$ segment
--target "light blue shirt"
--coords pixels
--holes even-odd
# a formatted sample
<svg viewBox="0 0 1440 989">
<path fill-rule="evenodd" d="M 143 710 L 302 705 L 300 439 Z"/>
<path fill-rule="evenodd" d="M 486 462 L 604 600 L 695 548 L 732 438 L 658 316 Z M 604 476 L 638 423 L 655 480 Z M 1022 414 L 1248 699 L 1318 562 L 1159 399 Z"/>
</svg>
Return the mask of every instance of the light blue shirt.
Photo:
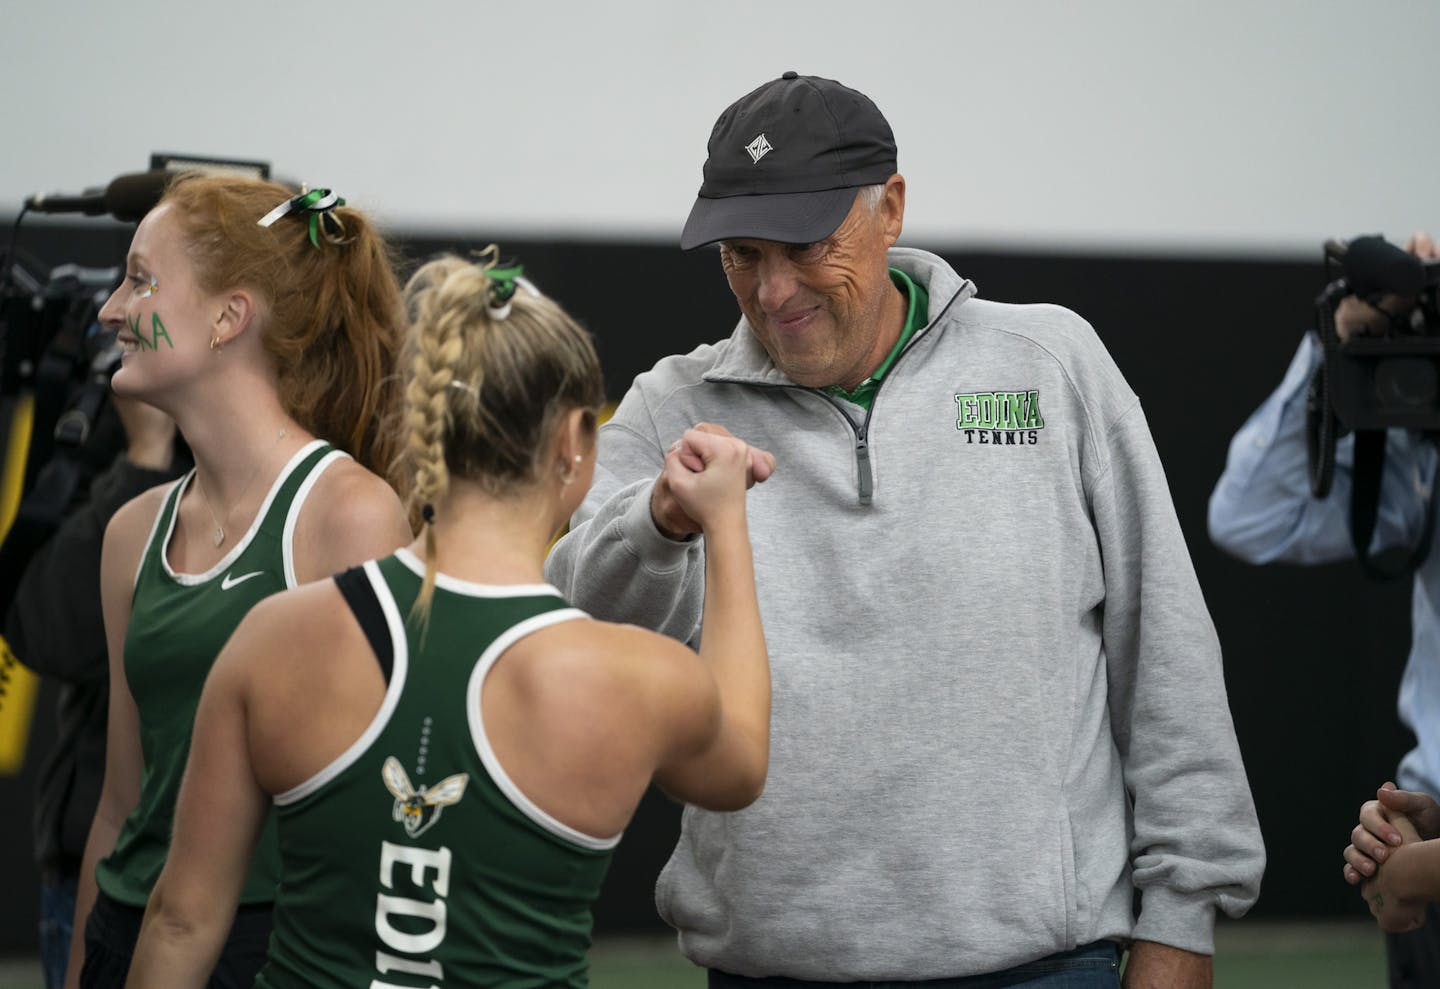
<svg viewBox="0 0 1440 989">
<path fill-rule="evenodd" d="M 1231 441 L 1226 466 L 1209 501 L 1208 525 L 1211 539 L 1222 549 L 1247 562 L 1323 563 L 1354 556 L 1349 523 L 1354 438 L 1347 436 L 1338 443 L 1333 488 L 1324 500 L 1311 496 L 1305 430 L 1307 385 L 1323 354 L 1314 333 L 1305 336 L 1279 388 L 1254 412 Z M 1403 758 L 1396 777 L 1400 787 L 1440 796 L 1440 548 L 1433 548 L 1413 579 L 1412 646 L 1401 681 L 1398 707 L 1400 719 L 1415 735 L 1419 744 Z M 1372 550 L 1413 545 L 1423 531 L 1425 508 L 1436 472 L 1436 445 L 1407 430 L 1391 429 L 1387 434 L 1385 465 Z"/>
</svg>

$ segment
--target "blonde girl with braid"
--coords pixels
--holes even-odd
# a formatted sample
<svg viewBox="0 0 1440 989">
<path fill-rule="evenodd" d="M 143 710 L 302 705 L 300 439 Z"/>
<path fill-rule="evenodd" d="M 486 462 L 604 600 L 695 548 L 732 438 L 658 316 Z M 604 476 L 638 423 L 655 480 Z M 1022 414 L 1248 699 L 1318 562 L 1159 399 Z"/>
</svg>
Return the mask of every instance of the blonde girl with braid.
<svg viewBox="0 0 1440 989">
<path fill-rule="evenodd" d="M 367 217 L 324 190 L 297 196 L 283 186 L 251 178 L 189 176 L 176 179 L 136 230 L 126 262 L 126 276 L 99 314 L 125 348 L 112 382 L 117 394 L 144 401 L 172 417 L 193 453 L 195 469 L 177 481 L 142 494 L 115 513 L 105 533 L 101 569 L 102 602 L 110 664 L 106 767 L 99 805 L 89 833 L 78 893 L 67 986 L 123 986 L 145 906 L 169 852 L 174 807 L 204 681 L 227 638 L 256 603 L 273 593 L 319 579 L 407 543 L 412 535 L 403 505 L 381 474 L 393 461 L 396 438 L 377 424 L 393 416 L 399 395 L 394 367 L 405 324 L 400 290 L 385 243 Z M 227 929 L 212 985 L 250 985 L 267 948 L 279 869 L 272 824 L 243 882 L 233 930 Z"/>
<path fill-rule="evenodd" d="M 747 475 L 767 454 L 727 436 L 696 429 L 678 438 L 663 467 L 686 510 L 701 521 L 707 561 L 707 634 L 698 652 L 646 630 L 596 621 L 567 604 L 541 574 L 547 544 L 583 499 L 595 468 L 597 411 L 603 399 L 599 363 L 586 332 L 491 251 L 479 264 L 447 256 L 424 265 L 406 287 L 412 326 L 405 352 L 404 463 L 424 531 L 404 549 L 327 581 L 280 594 L 258 605 L 232 637 L 206 686 L 176 819 L 173 849 L 147 912 L 132 982 L 146 987 L 201 986 L 228 927 L 267 808 L 276 805 L 283 871 L 269 958 L 256 983 L 258 987 L 473 986 L 585 986 L 593 902 L 623 829 L 652 780 L 680 799 L 717 811 L 739 810 L 761 795 L 768 763 L 770 682 L 746 524 Z"/>
</svg>

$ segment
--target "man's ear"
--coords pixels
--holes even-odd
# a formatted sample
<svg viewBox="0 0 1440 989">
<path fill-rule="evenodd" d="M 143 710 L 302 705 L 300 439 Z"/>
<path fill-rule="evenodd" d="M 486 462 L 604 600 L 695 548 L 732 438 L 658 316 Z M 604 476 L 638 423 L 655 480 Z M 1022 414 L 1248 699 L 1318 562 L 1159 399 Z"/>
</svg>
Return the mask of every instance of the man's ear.
<svg viewBox="0 0 1440 989">
<path fill-rule="evenodd" d="M 886 181 L 882 198 L 880 212 L 888 247 L 894 245 L 898 240 L 903 227 L 906 185 L 903 176 L 897 172 Z"/>
</svg>

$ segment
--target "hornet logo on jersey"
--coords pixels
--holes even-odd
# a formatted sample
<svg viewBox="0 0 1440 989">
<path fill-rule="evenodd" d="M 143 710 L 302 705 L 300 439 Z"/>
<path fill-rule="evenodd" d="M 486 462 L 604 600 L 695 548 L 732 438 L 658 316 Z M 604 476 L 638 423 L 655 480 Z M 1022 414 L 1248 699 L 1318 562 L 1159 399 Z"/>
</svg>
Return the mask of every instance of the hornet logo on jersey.
<svg viewBox="0 0 1440 989">
<path fill-rule="evenodd" d="M 461 799 L 468 780 L 468 774 L 455 774 L 430 787 L 415 789 L 398 759 L 390 755 L 383 764 L 382 774 L 386 787 L 395 797 L 393 820 L 403 823 L 406 834 L 413 838 L 424 832 L 437 821 L 444 806 L 455 804 Z"/>
<path fill-rule="evenodd" d="M 1004 446 L 1037 444 L 1039 432 L 1045 425 L 1039 406 L 1038 390 L 1021 391 L 992 391 L 954 395 L 957 406 L 956 428 L 964 434 L 968 444 Z"/>
</svg>

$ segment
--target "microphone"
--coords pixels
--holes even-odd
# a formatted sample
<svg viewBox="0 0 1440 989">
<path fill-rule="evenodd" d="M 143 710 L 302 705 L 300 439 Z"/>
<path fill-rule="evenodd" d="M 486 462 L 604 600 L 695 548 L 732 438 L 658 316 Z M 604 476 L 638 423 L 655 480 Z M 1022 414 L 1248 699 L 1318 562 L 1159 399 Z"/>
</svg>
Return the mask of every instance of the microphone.
<svg viewBox="0 0 1440 989">
<path fill-rule="evenodd" d="M 1356 295 L 1365 296 L 1378 292 L 1407 296 L 1419 295 L 1427 281 L 1427 265 L 1414 255 L 1376 235 L 1356 237 L 1348 242 L 1326 241 L 1325 248 L 1327 256 L 1341 263 L 1352 290 Z"/>
<path fill-rule="evenodd" d="M 109 215 L 124 222 L 137 222 L 158 203 L 170 179 L 175 173 L 161 170 L 120 175 L 103 188 L 91 188 L 77 195 L 38 193 L 24 200 L 27 211 L 43 213 L 79 213 L 89 216 Z"/>
</svg>

